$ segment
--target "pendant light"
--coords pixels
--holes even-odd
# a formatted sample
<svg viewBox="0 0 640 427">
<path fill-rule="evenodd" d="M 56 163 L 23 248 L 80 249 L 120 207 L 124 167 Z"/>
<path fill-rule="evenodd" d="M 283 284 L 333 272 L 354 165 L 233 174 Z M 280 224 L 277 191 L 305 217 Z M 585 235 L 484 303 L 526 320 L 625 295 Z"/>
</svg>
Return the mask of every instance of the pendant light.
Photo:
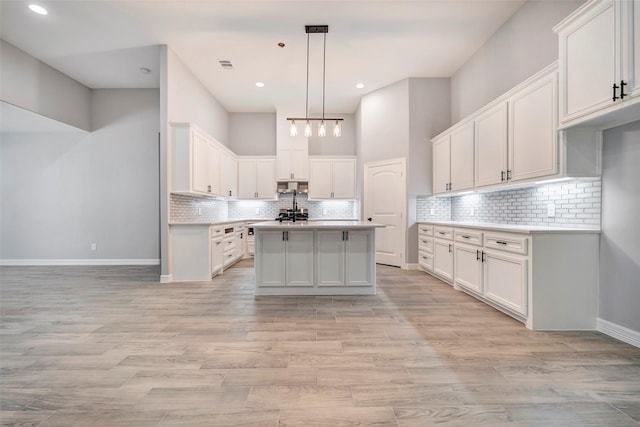
<svg viewBox="0 0 640 427">
<path fill-rule="evenodd" d="M 304 27 L 307 35 L 307 52 L 306 75 L 306 93 L 305 114 L 305 118 L 287 118 L 286 120 L 290 121 L 290 136 L 294 137 L 298 135 L 296 120 L 305 122 L 304 137 L 311 137 L 313 133 L 311 121 L 319 121 L 318 128 L 318 137 L 326 137 L 326 125 L 325 121 L 330 122 L 334 121 L 335 123 L 333 130 L 334 137 L 341 137 L 341 127 L 340 122 L 344 120 L 341 118 L 325 118 L 325 101 L 326 81 L 325 77 L 326 71 L 326 35 L 328 32 L 328 25 L 308 25 Z M 309 117 L 308 99 L 309 95 L 309 46 L 310 34 L 320 33 L 323 34 L 323 70 L 322 93 L 322 118 L 313 118 Z"/>
</svg>

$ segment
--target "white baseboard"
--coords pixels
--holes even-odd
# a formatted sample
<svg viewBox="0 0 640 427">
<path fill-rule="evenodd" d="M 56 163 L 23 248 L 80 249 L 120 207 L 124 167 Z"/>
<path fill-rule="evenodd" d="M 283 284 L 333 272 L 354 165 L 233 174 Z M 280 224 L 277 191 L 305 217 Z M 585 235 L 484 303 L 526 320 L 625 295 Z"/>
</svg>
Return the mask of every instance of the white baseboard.
<svg viewBox="0 0 640 427">
<path fill-rule="evenodd" d="M 597 321 L 597 329 L 598 331 L 634 346 L 640 348 L 640 332 L 636 331 L 614 323 L 598 318 Z"/>
<path fill-rule="evenodd" d="M 161 275 L 160 278 L 160 283 L 171 283 L 173 282 L 173 278 L 171 274 L 167 275 Z"/>
<path fill-rule="evenodd" d="M 406 269 L 411 270 L 419 270 L 420 268 L 418 263 L 407 263 L 405 266 Z"/>
<path fill-rule="evenodd" d="M 0 266 L 88 266 L 111 265 L 160 265 L 160 259 L 2 259 L 0 262 Z"/>
</svg>

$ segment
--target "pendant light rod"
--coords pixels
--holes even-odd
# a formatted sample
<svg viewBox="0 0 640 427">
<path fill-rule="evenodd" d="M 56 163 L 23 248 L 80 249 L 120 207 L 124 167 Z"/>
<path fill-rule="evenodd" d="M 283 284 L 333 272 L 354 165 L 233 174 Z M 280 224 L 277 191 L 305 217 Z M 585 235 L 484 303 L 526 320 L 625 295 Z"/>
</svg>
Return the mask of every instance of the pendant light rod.
<svg viewBox="0 0 640 427">
<path fill-rule="evenodd" d="M 322 117 L 324 120 L 325 116 L 325 90 L 326 86 L 325 82 L 326 64 L 326 31 L 323 35 L 323 85 L 322 106 Z M 307 111 L 307 115 L 308 117 L 308 113 Z"/>
<path fill-rule="evenodd" d="M 306 61 L 307 59 L 306 66 L 306 97 L 305 116 L 308 117 L 309 115 L 308 101 L 309 93 L 309 36 L 309 32 L 307 32 L 307 56 Z"/>
</svg>

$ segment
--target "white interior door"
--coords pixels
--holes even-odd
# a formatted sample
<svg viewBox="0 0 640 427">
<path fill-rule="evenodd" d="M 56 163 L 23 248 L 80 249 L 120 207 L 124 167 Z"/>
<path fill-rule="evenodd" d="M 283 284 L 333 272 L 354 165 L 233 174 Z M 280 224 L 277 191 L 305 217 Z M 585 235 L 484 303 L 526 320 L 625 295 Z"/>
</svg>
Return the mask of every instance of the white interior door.
<svg viewBox="0 0 640 427">
<path fill-rule="evenodd" d="M 385 228 L 377 228 L 375 241 L 376 249 L 376 263 L 402 267 L 405 261 L 404 253 L 406 234 L 405 220 L 406 216 L 406 201 L 405 158 L 378 162 L 365 164 L 364 196 L 365 200 L 364 218 L 373 222 L 385 225 Z"/>
</svg>

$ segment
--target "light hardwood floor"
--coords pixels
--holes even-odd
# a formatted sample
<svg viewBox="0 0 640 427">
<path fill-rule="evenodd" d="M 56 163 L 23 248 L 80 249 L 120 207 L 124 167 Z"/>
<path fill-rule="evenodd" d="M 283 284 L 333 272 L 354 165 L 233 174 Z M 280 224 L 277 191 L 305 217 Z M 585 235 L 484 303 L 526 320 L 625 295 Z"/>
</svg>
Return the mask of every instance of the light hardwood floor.
<svg viewBox="0 0 640 427">
<path fill-rule="evenodd" d="M 3 267 L 1 271 L 1 425 L 82 426 L 379 426 L 637 426 L 640 419 L 640 350 L 596 332 L 531 332 L 521 324 L 424 273 L 378 266 L 378 295 L 351 297 L 253 297 L 253 262 L 244 261 L 210 282 L 159 284 L 157 267 Z"/>
</svg>

